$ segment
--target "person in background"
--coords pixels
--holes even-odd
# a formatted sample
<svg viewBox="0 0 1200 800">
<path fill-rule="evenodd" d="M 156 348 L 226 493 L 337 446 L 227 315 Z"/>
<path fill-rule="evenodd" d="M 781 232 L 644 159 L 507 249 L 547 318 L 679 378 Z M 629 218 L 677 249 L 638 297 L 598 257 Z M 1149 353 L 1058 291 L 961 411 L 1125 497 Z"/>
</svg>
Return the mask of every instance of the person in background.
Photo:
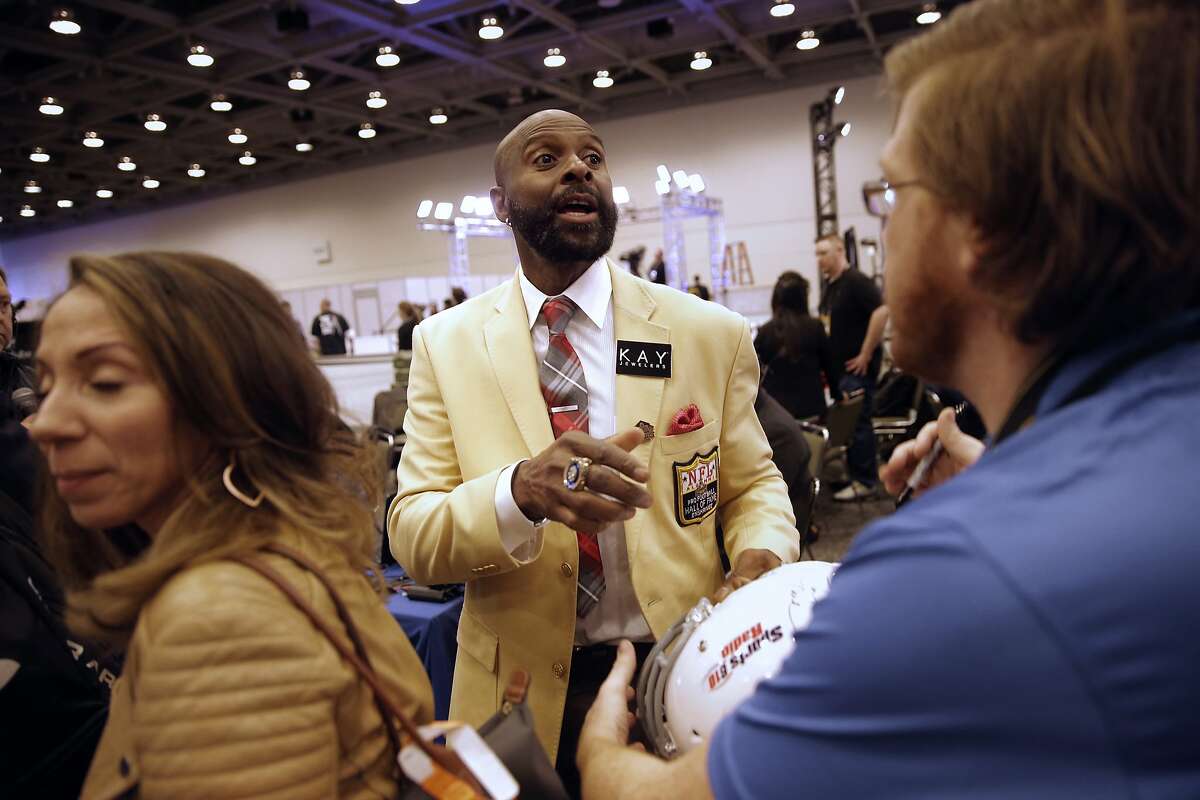
<svg viewBox="0 0 1200 800">
<path fill-rule="evenodd" d="M 815 541 L 814 531 L 809 531 L 811 524 L 810 512 L 814 488 L 810 465 L 811 449 L 799 423 L 794 416 L 760 385 L 754 408 L 772 451 L 772 461 L 779 470 L 787 486 L 798 533 L 810 532 L 809 542 Z"/>
<path fill-rule="evenodd" d="M 451 297 L 454 305 L 459 305 L 467 300 L 468 296 L 465 290 L 461 287 L 456 286 L 451 288 Z"/>
<path fill-rule="evenodd" d="M 882 157 L 888 304 L 893 320 L 892 354 L 902 369 L 962 390 L 985 419 L 990 443 L 968 447 L 947 409 L 927 437 L 889 462 L 887 483 L 897 489 L 937 437 L 960 472 L 860 533 L 780 671 L 719 723 L 708 743 L 669 763 L 625 747 L 626 690 L 635 659 L 626 644 L 587 721 L 579 756 L 589 798 L 669 797 L 771 800 L 796 797 L 907 800 L 1002 798 L 1185 800 L 1200 797 L 1200 592 L 1195 504 L 1200 398 L 1200 180 L 1200 4 L 1185 0 L 979 0 L 956 8 L 930 32 L 897 45 L 885 59 L 886 80 L 900 108 Z"/>
<path fill-rule="evenodd" d="M 703 300 L 707 301 L 711 299 L 710 289 L 701 282 L 700 274 L 694 275 L 692 284 L 688 287 L 687 291 Z"/>
<path fill-rule="evenodd" d="M 346 630 L 327 584 L 336 591 L 386 694 L 420 723 L 432 719 L 432 692 L 420 661 L 367 576 L 376 539 L 372 511 L 379 489 L 372 457 L 339 426 L 333 390 L 296 337 L 277 299 L 257 278 L 220 259 L 193 254 L 137 253 L 112 257 L 74 257 L 70 263 L 68 290 L 49 308 L 37 353 L 38 383 L 44 398 L 29 430 L 46 460 L 42 515 L 46 554 L 69 590 L 67 620 L 72 631 L 127 650 L 124 675 L 115 688 L 108 722 L 83 788 L 83 798 L 265 796 L 308 798 L 397 796 L 399 779 L 395 748 L 371 689 L 279 587 L 235 558 L 248 558 L 275 571 L 336 631 Z M 117 535 L 141 539 L 135 552 L 118 547 Z"/>
<path fill-rule="evenodd" d="M 663 251 L 661 248 L 656 250 L 653 262 L 648 269 L 647 276 L 647 280 L 653 283 L 666 284 L 667 280 L 667 274 Z"/>
<path fill-rule="evenodd" d="M 796 272 L 786 271 L 778 278 L 772 293 L 771 302 L 772 316 L 759 330 L 754 343 L 763 371 L 763 387 L 796 419 L 822 418 L 826 410 L 825 386 L 838 387 L 841 376 L 841 364 L 833 358 L 829 341 L 821 322 L 809 315 L 809 282 Z"/>
<path fill-rule="evenodd" d="M 398 312 L 401 322 L 397 332 L 397 340 L 398 350 L 411 352 L 413 332 L 416 326 L 421 320 L 416 306 L 407 301 L 401 301 L 398 305 Z"/>
<path fill-rule="evenodd" d="M 34 388 L 33 372 L 8 350 L 14 339 L 15 313 L 5 271 L 0 266 L 0 422 L 11 420 L 19 421 L 27 416 L 33 401 L 31 397 L 13 397 L 13 393 L 22 389 L 32 392 Z"/>
<path fill-rule="evenodd" d="M 320 303 L 320 312 L 313 320 L 310 333 L 317 341 L 318 351 L 322 356 L 335 355 L 343 355 L 347 354 L 346 337 L 350 330 L 350 325 L 342 315 L 332 310 L 330 299 L 322 299 Z"/>
</svg>

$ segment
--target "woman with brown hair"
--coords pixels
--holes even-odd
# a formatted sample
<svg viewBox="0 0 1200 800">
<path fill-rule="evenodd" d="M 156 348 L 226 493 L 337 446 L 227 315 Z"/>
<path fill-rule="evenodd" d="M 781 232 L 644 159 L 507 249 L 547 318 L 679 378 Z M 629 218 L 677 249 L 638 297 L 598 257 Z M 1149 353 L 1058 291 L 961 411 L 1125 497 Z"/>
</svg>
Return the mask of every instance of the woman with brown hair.
<svg viewBox="0 0 1200 800">
<path fill-rule="evenodd" d="M 253 276 L 224 261 L 196 254 L 138 253 L 114 257 L 75 257 L 70 264 L 70 287 L 46 315 L 37 360 L 42 403 L 30 429 L 47 462 L 42 523 L 48 551 L 69 591 L 68 622 L 75 631 L 127 648 L 124 674 L 113 694 L 111 715 L 84 787 L 83 797 L 222 797 L 226 796 L 395 797 L 399 778 L 393 739 L 370 687 L 278 587 L 238 559 L 250 559 L 280 575 L 336 634 L 351 640 L 327 585 L 339 596 L 367 659 L 393 701 L 418 722 L 432 719 L 432 693 L 420 661 L 367 578 L 375 542 L 371 508 L 378 491 L 367 460 L 337 419 L 335 398 L 270 291 Z"/>
<path fill-rule="evenodd" d="M 824 417 L 826 409 L 826 398 L 822 375 L 827 384 L 836 390 L 841 372 L 832 356 L 829 342 L 821 322 L 809 315 L 809 282 L 797 273 L 789 271 L 782 274 L 775 285 L 771 299 L 772 317 L 760 329 L 753 343 L 763 369 L 762 387 L 797 419 Z"/>
</svg>

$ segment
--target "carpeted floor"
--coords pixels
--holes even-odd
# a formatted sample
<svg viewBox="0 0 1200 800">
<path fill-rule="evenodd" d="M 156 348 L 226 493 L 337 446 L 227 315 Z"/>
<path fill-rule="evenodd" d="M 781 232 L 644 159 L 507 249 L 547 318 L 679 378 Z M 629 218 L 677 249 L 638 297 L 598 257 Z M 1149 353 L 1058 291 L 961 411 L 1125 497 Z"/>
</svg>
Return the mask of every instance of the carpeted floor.
<svg viewBox="0 0 1200 800">
<path fill-rule="evenodd" d="M 877 498 L 865 499 L 860 502 L 841 503 L 832 501 L 832 492 L 824 491 L 818 499 L 814 514 L 821 530 L 820 539 L 812 545 L 812 553 L 816 560 L 839 562 L 843 559 L 855 536 L 874 519 L 891 513 L 895 509 L 894 499 L 881 493 Z"/>
</svg>

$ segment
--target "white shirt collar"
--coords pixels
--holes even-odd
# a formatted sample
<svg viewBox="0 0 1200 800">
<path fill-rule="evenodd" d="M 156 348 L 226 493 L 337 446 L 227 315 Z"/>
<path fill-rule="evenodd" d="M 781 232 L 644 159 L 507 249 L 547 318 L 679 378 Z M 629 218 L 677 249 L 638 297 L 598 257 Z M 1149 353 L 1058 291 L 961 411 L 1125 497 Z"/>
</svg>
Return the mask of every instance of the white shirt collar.
<svg viewBox="0 0 1200 800">
<path fill-rule="evenodd" d="M 604 325 L 612 294 L 611 278 L 605 257 L 601 256 L 561 294 L 572 300 L 596 327 L 602 329 Z M 517 272 L 531 331 L 539 315 L 543 304 L 550 296 L 545 294 L 530 282 L 521 267 Z"/>
</svg>

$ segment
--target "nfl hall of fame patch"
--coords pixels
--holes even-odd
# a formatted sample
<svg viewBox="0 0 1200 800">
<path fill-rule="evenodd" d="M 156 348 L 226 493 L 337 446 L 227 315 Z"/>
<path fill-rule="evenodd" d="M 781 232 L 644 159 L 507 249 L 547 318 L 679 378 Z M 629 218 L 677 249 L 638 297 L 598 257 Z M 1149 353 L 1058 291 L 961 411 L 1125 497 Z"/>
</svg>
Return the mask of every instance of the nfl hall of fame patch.
<svg viewBox="0 0 1200 800">
<path fill-rule="evenodd" d="M 689 462 L 673 463 L 673 471 L 675 494 L 675 509 L 678 525 L 683 526 L 695 525 L 702 522 L 717 509 L 719 498 L 719 448 L 715 446 L 706 454 L 696 454 Z"/>
</svg>

